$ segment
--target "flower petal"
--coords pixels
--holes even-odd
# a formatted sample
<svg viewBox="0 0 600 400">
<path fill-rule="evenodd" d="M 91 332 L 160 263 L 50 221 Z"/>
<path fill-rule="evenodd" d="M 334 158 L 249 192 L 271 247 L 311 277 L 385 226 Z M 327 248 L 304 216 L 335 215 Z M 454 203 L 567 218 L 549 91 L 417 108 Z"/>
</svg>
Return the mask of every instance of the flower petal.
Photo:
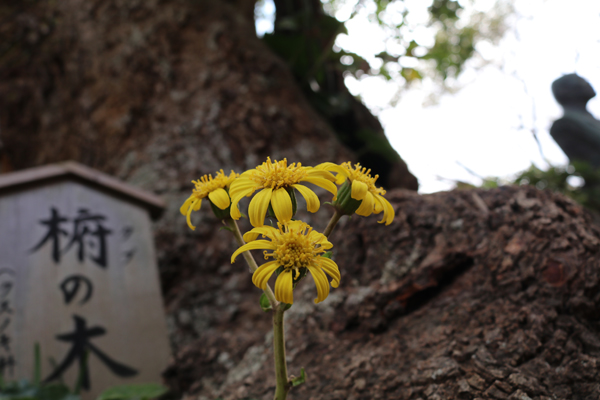
<svg viewBox="0 0 600 400">
<path fill-rule="evenodd" d="M 291 220 L 293 216 L 293 211 L 291 198 L 285 188 L 280 188 L 273 191 L 271 198 L 271 202 L 273 210 L 277 219 L 281 222 L 286 222 Z"/>
<path fill-rule="evenodd" d="M 340 282 L 341 276 L 338 265 L 334 261 L 330 259 L 322 256 L 319 260 L 321 269 L 333 278 L 331 285 L 332 287 L 337 288 Z"/>
<path fill-rule="evenodd" d="M 239 202 L 243 197 L 250 196 L 254 191 L 253 187 L 243 192 L 239 192 L 237 196 L 231 196 L 231 202 L 230 215 L 233 219 L 238 220 L 241 216 L 238 205 Z"/>
<path fill-rule="evenodd" d="M 330 162 L 326 162 L 318 165 L 313 168 L 318 169 L 322 169 L 335 172 L 345 177 L 350 177 L 350 175 L 348 171 L 343 167 L 339 165 Z"/>
<path fill-rule="evenodd" d="M 293 304 L 293 273 L 291 269 L 286 269 L 281 272 L 277 278 L 275 285 L 275 296 L 276 300 L 289 304 Z"/>
<path fill-rule="evenodd" d="M 337 186 L 332 182 L 324 178 L 307 176 L 299 181 L 305 181 L 311 183 L 323 188 L 331 193 L 335 196 L 337 195 Z"/>
<path fill-rule="evenodd" d="M 312 266 L 308 266 L 308 270 L 310 271 L 316 286 L 317 290 L 317 297 L 313 302 L 317 303 L 321 302 L 327 298 L 329 293 L 329 282 L 324 272 L 318 267 Z"/>
<path fill-rule="evenodd" d="M 352 199 L 358 200 L 362 200 L 365 196 L 368 191 L 368 186 L 366 183 L 358 181 L 359 180 L 353 180 L 352 182 L 351 195 Z"/>
<path fill-rule="evenodd" d="M 308 176 L 315 177 L 323 178 L 331 181 L 335 181 L 336 179 L 334 175 L 330 172 L 322 169 L 318 169 L 309 167 L 307 167 L 305 171 L 306 171 Z"/>
<path fill-rule="evenodd" d="M 257 186 L 256 182 L 249 179 L 238 178 L 231 183 L 229 193 L 232 198 L 236 197 L 243 192 L 249 191 L 247 189 L 252 189 Z"/>
<path fill-rule="evenodd" d="M 317 245 L 319 245 L 324 249 L 329 249 L 333 247 L 332 243 L 329 242 L 326 236 L 321 233 L 314 230 L 312 230 L 307 236 L 309 240 Z"/>
<path fill-rule="evenodd" d="M 271 238 L 272 239 L 273 238 L 273 234 L 278 231 L 277 229 L 271 226 L 263 225 L 265 226 L 253 228 L 251 231 L 246 232 L 243 236 L 244 241 L 249 242 L 256 240 L 256 238 L 260 235 L 267 236 Z"/>
<path fill-rule="evenodd" d="M 188 211 L 189 207 L 190 209 L 191 204 L 195 197 L 194 195 L 191 195 L 183 204 L 180 208 L 180 213 L 183 215 L 187 215 Z"/>
<path fill-rule="evenodd" d="M 191 203 L 186 215 L 186 221 L 191 230 L 195 230 L 195 226 L 192 225 L 191 219 L 191 215 L 192 211 L 196 211 L 200 209 L 202 199 L 195 198 Z"/>
<path fill-rule="evenodd" d="M 230 198 L 227 192 L 223 188 L 218 188 L 208 194 L 210 201 L 221 210 L 226 210 L 230 205 Z"/>
<path fill-rule="evenodd" d="M 192 202 L 191 209 L 192 207 L 193 211 L 197 211 L 200 210 L 202 201 L 201 197 L 197 202 Z"/>
<path fill-rule="evenodd" d="M 389 201 L 382 196 L 376 194 L 375 196 L 377 200 L 379 200 L 384 208 L 384 210 L 383 217 L 381 221 L 377 221 L 380 223 L 384 223 L 384 221 L 387 226 L 388 225 L 392 223 L 395 217 L 395 211 L 393 207 L 389 202 Z"/>
<path fill-rule="evenodd" d="M 357 210 L 355 211 L 357 215 L 366 216 L 364 217 L 369 216 L 373 213 L 374 207 L 374 200 L 373 195 L 369 192 L 367 192 L 364 197 L 361 204 Z"/>
<path fill-rule="evenodd" d="M 382 200 L 381 202 L 376 194 L 375 194 L 373 195 L 375 200 L 374 203 L 374 213 L 377 214 L 382 213 L 380 212 L 384 211 L 384 206 L 382 202 Z M 380 195 L 379 197 L 381 197 Z"/>
<path fill-rule="evenodd" d="M 272 196 L 272 188 L 265 188 L 253 197 L 250 203 L 248 211 L 250 222 L 254 227 L 258 227 L 264 225 L 265 216 Z"/>
<path fill-rule="evenodd" d="M 227 187 L 229 188 L 232 183 L 237 177 L 240 174 L 236 174 L 232 169 L 231 172 L 229 176 L 228 177 L 228 182 L 226 186 Z"/>
<path fill-rule="evenodd" d="M 250 175 L 259 172 L 255 169 L 249 169 L 240 174 L 240 178 L 249 176 Z"/>
<path fill-rule="evenodd" d="M 320 207 L 319 199 L 315 193 L 312 190 L 305 186 L 297 184 L 291 186 L 296 189 L 303 196 L 306 201 L 308 211 L 314 213 L 318 211 Z"/>
<path fill-rule="evenodd" d="M 237 256 L 241 253 L 245 251 L 259 249 L 267 249 L 274 250 L 277 248 L 273 242 L 264 240 L 255 240 L 240 247 L 232 254 L 231 259 L 231 263 L 234 263 Z"/>
<path fill-rule="evenodd" d="M 290 231 L 300 232 L 301 234 L 305 234 L 303 233 L 307 228 L 307 224 L 303 222 L 300 220 L 293 220 L 295 221 L 290 221 L 285 224 L 289 230 Z"/>
<path fill-rule="evenodd" d="M 272 275 L 275 270 L 279 267 L 279 263 L 275 260 L 266 263 L 262 265 L 253 273 L 252 280 L 253 284 L 261 289 L 265 289 L 268 281 Z"/>
</svg>

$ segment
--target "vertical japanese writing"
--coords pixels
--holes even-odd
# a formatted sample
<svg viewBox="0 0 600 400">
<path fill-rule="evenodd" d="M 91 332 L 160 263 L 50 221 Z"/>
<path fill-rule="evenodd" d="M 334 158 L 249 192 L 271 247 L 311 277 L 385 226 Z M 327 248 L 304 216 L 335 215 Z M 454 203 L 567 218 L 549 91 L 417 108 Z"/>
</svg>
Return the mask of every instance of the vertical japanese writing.
<svg viewBox="0 0 600 400">
<path fill-rule="evenodd" d="M 61 216 L 59 212 L 55 207 L 50 208 L 50 217 L 39 221 L 42 225 L 46 226 L 47 230 L 45 235 L 29 252 L 34 253 L 44 246 L 49 241 L 52 247 L 52 259 L 57 264 L 61 262 L 61 257 L 73 247 L 76 249 L 77 259 L 82 263 L 87 257 L 101 267 L 106 269 L 108 259 L 107 236 L 113 232 L 102 225 L 106 219 L 105 215 L 97 214 L 91 214 L 88 209 L 83 208 L 79 209 L 75 217 L 70 219 L 65 216 Z M 64 227 L 70 220 L 72 223 L 72 228 L 70 234 Z M 64 248 L 60 245 L 63 238 L 69 240 Z"/>
<path fill-rule="evenodd" d="M 40 219 L 39 223 L 45 227 L 45 233 L 37 243 L 30 249 L 30 253 L 34 253 L 46 246 L 50 246 L 51 259 L 57 264 L 65 263 L 65 254 L 72 252 L 80 263 L 88 259 L 103 269 L 108 268 L 110 254 L 108 237 L 116 231 L 120 248 L 122 265 L 127 265 L 135 255 L 134 241 L 130 241 L 134 232 L 134 227 L 126 224 L 119 228 L 110 228 L 106 216 L 100 213 L 93 213 L 85 208 L 78 209 L 76 215 L 62 214 L 56 207 L 51 207 L 47 218 Z M 128 377 L 137 375 L 139 371 L 112 358 L 105 352 L 92 343 L 92 339 L 107 334 L 107 329 L 100 325 L 88 326 L 88 317 L 73 314 L 74 328 L 72 332 L 56 334 L 55 340 L 70 343 L 70 348 L 46 378 L 46 382 L 61 379 L 63 374 L 75 364 L 79 369 L 78 374 L 81 378 L 82 388 L 89 390 L 91 386 L 90 371 L 87 364 L 87 355 L 93 356 L 99 360 L 115 375 L 121 377 Z M 59 285 L 64 305 L 75 305 L 83 308 L 95 295 L 93 282 L 86 276 L 77 273 L 66 276 Z M 0 318 L 3 312 L 10 312 L 10 307 L 0 300 Z M 0 351 L 9 344 L 9 340 L 3 340 L 0 333 Z"/>
<path fill-rule="evenodd" d="M 78 293 L 81 286 L 84 285 L 86 290 L 83 298 L 79 304 L 82 305 L 89 301 L 93 293 L 93 285 L 91 281 L 85 276 L 76 274 L 77 275 L 72 275 L 63 280 L 63 281 L 59 286 L 63 294 L 65 304 L 70 304 Z"/>
<path fill-rule="evenodd" d="M 134 232 L 134 228 L 128 225 L 121 228 L 121 239 L 123 243 L 122 257 L 123 265 L 127 265 L 135 255 L 136 249 L 132 245 L 131 238 Z"/>
<path fill-rule="evenodd" d="M 129 377 L 137 375 L 138 371 L 114 360 L 90 342 L 91 338 L 106 334 L 106 329 L 102 327 L 98 326 L 88 328 L 86 319 L 77 315 L 72 315 L 75 322 L 75 328 L 73 332 L 65 334 L 56 335 L 57 340 L 71 343 L 71 348 L 67 354 L 55 369 L 44 381 L 48 382 L 59 379 L 62 375 L 74 362 L 78 363 L 80 369 L 78 374 L 82 374 L 82 388 L 89 390 L 91 386 L 89 374 L 89 369 L 86 365 L 86 351 L 94 355 L 112 372 L 116 375 L 122 377 Z"/>
</svg>

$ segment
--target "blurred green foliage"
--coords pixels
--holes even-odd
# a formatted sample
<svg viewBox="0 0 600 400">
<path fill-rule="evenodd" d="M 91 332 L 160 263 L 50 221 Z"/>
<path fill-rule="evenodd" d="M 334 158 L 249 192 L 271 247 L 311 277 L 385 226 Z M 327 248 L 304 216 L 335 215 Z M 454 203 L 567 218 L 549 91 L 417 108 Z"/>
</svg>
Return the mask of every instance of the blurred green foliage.
<svg viewBox="0 0 600 400">
<path fill-rule="evenodd" d="M 600 170 L 596 169 L 587 163 L 576 161 L 565 167 L 556 167 L 552 166 L 546 170 L 541 170 L 533 165 L 527 170 L 518 175 L 514 182 L 515 184 L 524 185 L 526 184 L 535 186 L 539 189 L 548 189 L 565 194 L 591 210 L 600 211 Z"/>
<path fill-rule="evenodd" d="M 74 389 L 72 390 L 62 382 L 58 382 L 46 383 L 41 381 L 41 353 L 39 344 L 36 343 L 34 349 L 34 374 L 32 381 L 24 380 L 5 382 L 0 373 L 0 400 L 81 400 L 80 391 L 80 385 L 83 375 L 83 371 L 81 371 Z M 160 384 L 152 383 L 147 384 L 139 384 L 119 385 L 108 388 L 99 395 L 96 400 L 150 400 L 161 396 L 167 393 L 167 388 Z"/>
<path fill-rule="evenodd" d="M 456 182 L 456 188 L 460 190 L 471 189 L 478 187 L 487 189 L 496 188 L 507 184 L 524 185 L 530 185 L 542 190 L 546 189 L 564 194 L 591 210 L 600 212 L 600 170 L 596 169 L 587 163 L 577 161 L 565 166 L 551 166 L 546 170 L 542 170 L 533 164 L 526 170 L 518 174 L 515 178 L 510 180 L 498 178 L 484 178 L 481 186 L 476 186 L 462 182 Z"/>
<path fill-rule="evenodd" d="M 21 380 L 5 383 L 0 381 L 0 400 L 81 400 L 81 395 L 73 393 L 68 386 L 62 383 L 40 383 L 30 382 L 26 380 Z M 159 384 L 136 384 L 134 385 L 123 385 L 111 387 L 99 395 L 97 400 L 148 400 L 156 398 L 166 393 L 167 389 L 163 386 Z"/>
<path fill-rule="evenodd" d="M 263 41 L 289 65 L 299 86 L 310 103 L 328 122 L 344 145 L 354 151 L 358 162 L 380 175 L 379 184 L 388 188 L 398 183 L 391 181 L 390 170 L 404 163 L 389 143 L 379 122 L 346 88 L 345 81 L 349 76 L 359 79 L 369 76 L 377 76 L 397 84 L 397 93 L 391 99 L 392 104 L 398 100 L 402 90 L 426 78 L 431 78 L 443 89 L 449 89 L 446 83 L 461 73 L 467 60 L 473 57 L 478 40 L 495 40 L 502 36 L 504 19 L 507 14 L 503 11 L 486 14 L 464 9 L 465 0 L 433 0 L 428 7 L 428 20 L 424 25 L 411 16 L 420 12 L 414 2 L 409 9 L 405 0 L 274 0 L 275 10 L 274 32 L 263 35 Z M 364 55 L 368 60 L 353 52 L 335 45 L 337 36 L 348 32 L 346 26 L 355 18 L 366 18 L 384 37 L 374 45 L 378 54 Z M 334 16 L 344 9 L 344 22 Z M 430 44 L 421 40 L 425 35 L 430 37 Z M 498 0 L 503 4 L 510 4 L 511 0 Z"/>
<path fill-rule="evenodd" d="M 429 18 L 427 29 L 432 32 L 433 45 L 426 45 L 414 39 L 416 29 L 424 30 L 422 26 L 409 23 L 411 13 L 402 0 L 364 0 L 353 2 L 346 0 L 319 0 L 296 1 L 274 0 L 277 8 L 274 32 L 266 34 L 263 39 L 271 48 L 290 64 L 297 78 L 302 82 L 308 83 L 312 80 L 320 86 L 326 85 L 328 76 L 325 66 L 333 62 L 338 70 L 359 77 L 365 74 L 380 76 L 390 80 L 401 76 L 409 84 L 426 76 L 439 79 L 442 84 L 446 78 L 458 76 L 463 69 L 465 62 L 474 55 L 477 41 L 482 40 L 497 41 L 505 31 L 504 20 L 512 11 L 509 1 L 500 1 L 505 7 L 498 7 L 494 13 L 475 12 L 467 18 L 463 16 L 465 9 L 458 0 L 434 0 L 428 8 Z M 369 20 L 380 27 L 385 34 L 386 40 L 395 44 L 393 51 L 388 49 L 376 55 L 383 63 L 380 67 L 372 68 L 367 61 L 357 54 L 334 48 L 333 44 L 337 35 L 346 32 L 345 24 L 361 12 L 367 12 Z M 333 17 L 341 8 L 347 8 L 352 4 L 353 10 L 348 20 L 342 22 Z M 407 66 L 402 61 L 403 57 L 418 61 L 416 66 Z"/>
<path fill-rule="evenodd" d="M 147 400 L 156 398 L 166 393 L 167 389 L 163 385 L 155 383 L 151 383 L 147 384 L 134 384 L 113 386 L 107 389 L 98 396 L 97 400 Z"/>
</svg>

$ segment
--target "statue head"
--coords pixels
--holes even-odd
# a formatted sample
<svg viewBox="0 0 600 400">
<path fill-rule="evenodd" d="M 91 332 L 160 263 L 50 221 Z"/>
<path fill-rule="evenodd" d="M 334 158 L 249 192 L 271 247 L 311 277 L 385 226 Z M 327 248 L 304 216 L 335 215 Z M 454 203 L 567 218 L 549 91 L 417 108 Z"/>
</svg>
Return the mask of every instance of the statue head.
<svg viewBox="0 0 600 400">
<path fill-rule="evenodd" d="M 596 95 L 595 91 L 587 81 L 576 74 L 571 74 L 564 75 L 552 83 L 552 91 L 555 98 L 563 107 L 568 106 L 582 106 L 585 108 L 587 102 Z"/>
</svg>

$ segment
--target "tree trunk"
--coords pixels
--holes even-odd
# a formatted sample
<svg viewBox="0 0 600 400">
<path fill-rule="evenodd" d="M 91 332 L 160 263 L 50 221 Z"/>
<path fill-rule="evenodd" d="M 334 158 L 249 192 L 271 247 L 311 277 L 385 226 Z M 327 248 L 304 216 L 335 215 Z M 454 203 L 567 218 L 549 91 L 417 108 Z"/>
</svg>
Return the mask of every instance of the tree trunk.
<svg viewBox="0 0 600 400">
<path fill-rule="evenodd" d="M 241 171 L 258 165 L 268 157 L 313 165 L 326 161 L 339 162 L 358 159 L 357 154 L 340 143 L 334 132 L 305 99 L 287 65 L 276 56 L 256 37 L 250 1 L 188 0 L 102 1 L 66 0 L 58 2 L 16 2 L 0 6 L 0 97 L 0 173 L 70 159 L 78 161 L 160 194 L 168 201 L 169 208 L 156 229 L 164 289 L 167 295 L 175 281 L 185 280 L 200 262 L 216 270 L 205 251 L 213 246 L 224 251 L 230 245 L 214 238 L 212 233 L 221 223 L 200 212 L 201 224 L 192 237 L 177 209 L 192 190 L 191 180 L 220 169 Z M 400 159 L 408 187 L 416 188 L 414 179 Z M 205 240 L 206 247 L 197 247 L 197 239 Z"/>
<path fill-rule="evenodd" d="M 158 160 L 176 167 L 177 176 L 164 176 L 152 165 L 154 180 L 144 183 L 150 189 L 163 189 L 177 181 L 181 183 L 221 167 L 249 168 L 268 155 L 277 158 L 285 156 L 309 162 L 331 158 L 347 159 L 352 154 L 340 150 L 333 134 L 302 99 L 287 69 L 255 36 L 253 22 L 241 11 L 223 1 L 127 1 L 123 2 L 70 0 L 53 3 L 34 3 L 26 10 L 4 10 L 11 26 L 3 31 L 2 43 L 10 43 L 1 60 L 0 117 L 5 155 L 14 169 L 71 158 L 139 183 L 136 177 Z"/>
</svg>

